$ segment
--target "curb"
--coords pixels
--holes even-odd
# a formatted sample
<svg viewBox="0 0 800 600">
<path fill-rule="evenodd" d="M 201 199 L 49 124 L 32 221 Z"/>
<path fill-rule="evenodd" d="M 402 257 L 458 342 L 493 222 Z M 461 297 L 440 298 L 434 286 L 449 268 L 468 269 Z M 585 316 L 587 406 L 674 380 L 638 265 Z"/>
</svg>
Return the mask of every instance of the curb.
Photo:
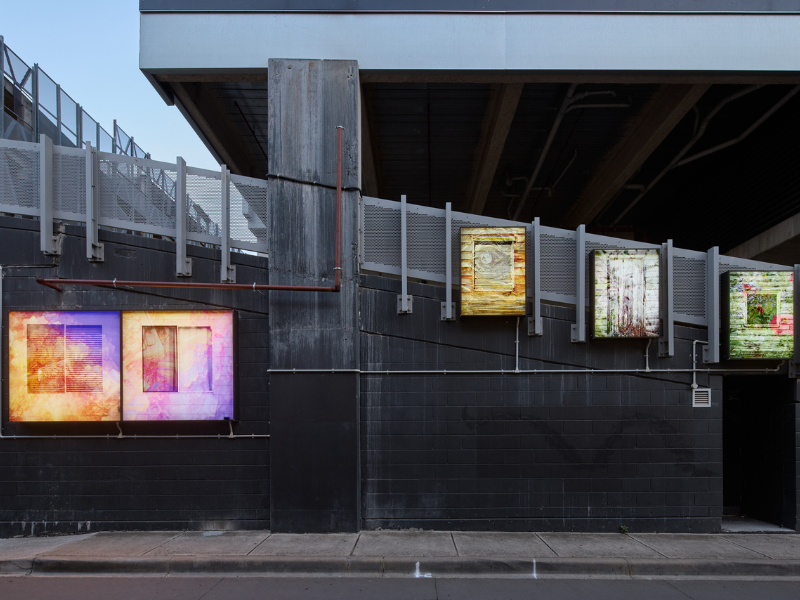
<svg viewBox="0 0 800 600">
<path fill-rule="evenodd" d="M 31 559 L 0 560 L 0 575 L 197 575 L 210 574 L 269 575 L 331 575 L 421 577 L 519 576 L 534 576 L 534 559 L 451 557 L 318 557 L 296 556 L 239 557 L 227 556 L 177 556 L 173 557 L 117 557 L 43 557 Z M 536 577 L 737 577 L 800 577 L 800 560 L 754 560 L 575 558 L 542 558 L 535 561 Z"/>
</svg>

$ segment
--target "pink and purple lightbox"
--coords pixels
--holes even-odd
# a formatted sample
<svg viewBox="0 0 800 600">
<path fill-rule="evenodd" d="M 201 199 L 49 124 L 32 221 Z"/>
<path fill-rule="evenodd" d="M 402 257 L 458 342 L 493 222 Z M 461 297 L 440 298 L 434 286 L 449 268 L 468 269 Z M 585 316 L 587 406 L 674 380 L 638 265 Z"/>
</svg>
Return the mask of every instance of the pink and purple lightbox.
<svg viewBox="0 0 800 600">
<path fill-rule="evenodd" d="M 118 421 L 120 417 L 120 314 L 116 311 L 9 311 L 9 422 L 24 422 Z"/>
<path fill-rule="evenodd" d="M 234 311 L 122 311 L 123 347 L 123 421 L 159 421 L 178 420 L 185 421 L 234 420 Z"/>
</svg>

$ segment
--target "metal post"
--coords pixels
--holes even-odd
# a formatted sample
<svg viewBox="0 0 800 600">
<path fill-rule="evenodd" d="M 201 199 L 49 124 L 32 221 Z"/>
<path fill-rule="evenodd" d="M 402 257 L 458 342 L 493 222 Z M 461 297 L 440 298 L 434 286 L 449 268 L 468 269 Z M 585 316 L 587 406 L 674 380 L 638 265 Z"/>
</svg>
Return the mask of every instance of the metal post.
<svg viewBox="0 0 800 600">
<path fill-rule="evenodd" d="M 572 334 L 571 341 L 575 343 L 584 343 L 586 339 L 585 306 L 586 293 L 585 290 L 585 280 L 586 270 L 585 263 L 586 259 L 585 242 L 585 225 L 580 225 L 576 231 L 576 249 L 577 251 L 576 262 L 576 323 L 572 327 Z"/>
<path fill-rule="evenodd" d="M 176 208 L 176 275 L 179 277 L 190 277 L 192 273 L 192 259 L 187 257 L 187 240 L 186 236 L 187 230 L 187 192 L 186 188 L 187 178 L 187 170 L 185 160 L 177 156 Z M 116 136 L 116 120 L 114 124 Z"/>
<path fill-rule="evenodd" d="M 77 136 L 76 145 L 77 148 L 83 148 L 84 144 L 82 126 L 82 112 L 81 105 L 76 103 L 76 138 Z"/>
<path fill-rule="evenodd" d="M 398 314 L 408 314 L 412 312 L 412 299 L 408 296 L 407 283 L 407 213 L 406 196 L 401 194 L 401 295 L 398 296 Z"/>
<path fill-rule="evenodd" d="M 708 325 L 708 343 L 703 349 L 705 363 L 720 363 L 720 321 L 719 308 L 720 304 L 719 275 L 719 248 L 715 246 L 708 250 L 706 270 L 706 313 Z"/>
<path fill-rule="evenodd" d="M 117 123 L 116 119 L 113 120 L 112 141 L 112 153 L 117 153 Z"/>
<path fill-rule="evenodd" d="M 5 59 L 5 50 L 4 37 L 0 34 L 0 83 L 2 83 L 2 90 L 0 90 L 0 138 L 5 137 L 5 79 L 4 75 Z M 3 276 L 0 272 L 0 278 Z"/>
<path fill-rule="evenodd" d="M 798 328 L 796 324 L 792 333 L 794 337 L 794 347 L 793 358 L 789 362 L 789 377 L 800 377 L 797 366 L 800 362 L 800 340 L 797 339 Z M 797 323 L 797 315 L 800 314 L 800 294 L 797 293 L 800 291 L 800 265 L 794 265 L 794 286 L 792 290 L 794 294 L 794 305 L 792 308 L 792 313 L 795 323 Z"/>
<path fill-rule="evenodd" d="M 96 140 L 96 144 L 95 144 L 98 151 L 102 151 L 100 147 L 100 132 L 101 128 L 99 123 L 96 123 L 96 131 L 95 136 Z"/>
<path fill-rule="evenodd" d="M 40 187 L 40 249 L 46 254 L 56 254 L 53 232 L 53 144 L 50 138 L 43 134 L 40 137 L 40 158 L 39 165 Z"/>
<path fill-rule="evenodd" d="M 33 140 L 39 139 L 39 118 L 40 114 L 39 103 L 39 70 L 38 63 L 34 63 L 33 74 L 32 88 L 34 104 L 34 116 L 33 120 L 34 130 Z"/>
<path fill-rule="evenodd" d="M 61 146 L 63 145 L 62 132 L 62 126 L 61 103 L 61 89 L 60 84 L 56 84 L 56 117 L 57 121 L 56 125 L 57 129 L 57 145 Z"/>
<path fill-rule="evenodd" d="M 452 203 L 447 201 L 445 209 L 445 247 L 446 275 L 445 282 L 446 300 L 441 306 L 441 320 L 446 321 L 455 321 L 455 306 L 452 300 Z"/>
<path fill-rule="evenodd" d="M 97 178 L 99 168 L 97 151 L 88 140 L 86 146 L 86 186 L 86 251 L 87 259 L 94 262 L 102 262 L 104 258 L 104 245 L 99 242 L 98 229 L 99 207 L 99 194 Z"/>
<path fill-rule="evenodd" d="M 659 357 L 674 357 L 674 321 L 673 298 L 673 242 L 670 238 L 667 242 L 662 244 L 660 257 L 664 276 L 661 282 L 662 296 L 662 319 L 661 336 L 659 339 Z"/>
<path fill-rule="evenodd" d="M 222 283 L 236 283 L 236 267 L 231 265 L 230 254 L 230 172 L 224 163 L 221 168 L 221 258 L 220 275 Z"/>
<path fill-rule="evenodd" d="M 540 251 L 540 217 L 535 217 L 531 225 L 531 249 L 533 256 L 526 259 L 531 262 L 529 271 L 530 279 L 527 286 L 531 293 L 532 301 L 532 316 L 528 318 L 528 336 L 539 336 L 543 335 L 541 308 Z"/>
<path fill-rule="evenodd" d="M 800 283 L 800 264 L 794 264 L 794 271 L 793 294 L 793 319 L 795 324 L 793 330 L 793 359 L 789 361 L 789 365 L 788 369 L 790 377 L 796 378 L 800 376 L 797 365 L 800 364 L 800 342 L 798 338 L 797 315 L 800 314 Z"/>
</svg>

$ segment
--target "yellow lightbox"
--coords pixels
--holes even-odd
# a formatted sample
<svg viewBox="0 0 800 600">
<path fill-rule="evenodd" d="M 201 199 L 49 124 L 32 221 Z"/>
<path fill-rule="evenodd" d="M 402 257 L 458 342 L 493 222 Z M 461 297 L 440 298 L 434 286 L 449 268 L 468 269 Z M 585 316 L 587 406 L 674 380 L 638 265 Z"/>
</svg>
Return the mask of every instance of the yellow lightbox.
<svg viewBox="0 0 800 600">
<path fill-rule="evenodd" d="M 461 312 L 462 316 L 479 315 L 507 315 L 522 316 L 526 314 L 526 264 L 525 227 L 489 227 L 485 228 L 461 228 Z"/>
</svg>

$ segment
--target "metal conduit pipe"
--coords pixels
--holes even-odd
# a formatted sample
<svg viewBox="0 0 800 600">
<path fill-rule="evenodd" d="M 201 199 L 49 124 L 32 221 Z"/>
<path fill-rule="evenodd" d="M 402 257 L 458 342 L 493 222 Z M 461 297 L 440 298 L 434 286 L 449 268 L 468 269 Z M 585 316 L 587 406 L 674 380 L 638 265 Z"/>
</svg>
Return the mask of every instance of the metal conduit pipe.
<svg viewBox="0 0 800 600">
<path fill-rule="evenodd" d="M 549 132 L 548 137 L 538 159 L 535 167 L 513 216 L 513 220 L 517 220 L 524 206 L 538 176 L 551 147 L 564 116 L 572 110 L 586 108 L 628 108 L 631 104 L 587 104 L 579 105 L 574 103 L 584 98 L 595 95 L 615 95 L 614 91 L 589 91 L 578 94 L 574 94 L 578 84 L 572 84 L 569 88 Z"/>
<path fill-rule="evenodd" d="M 683 159 L 684 155 L 696 144 L 705 132 L 709 121 L 728 103 L 752 92 L 760 88 L 760 85 L 754 85 L 739 91 L 723 99 L 706 117 L 692 138 L 672 160 L 648 185 L 644 186 L 639 194 L 614 220 L 611 225 L 615 226 L 670 170 L 714 153 L 741 142 L 800 91 L 800 85 L 794 87 L 782 98 L 738 137 Z"/>
<path fill-rule="evenodd" d="M 338 293 L 341 289 L 341 233 L 342 211 L 342 150 L 343 126 L 337 126 L 337 167 L 336 200 L 335 251 L 334 286 L 301 286 L 287 285 L 249 284 L 203 283 L 156 281 L 106 280 L 43 278 L 37 278 L 35 282 L 59 291 L 63 290 L 62 285 L 86 285 L 108 287 L 143 287 L 193 289 L 259 290 L 287 291 L 302 292 L 329 292 Z"/>
</svg>

